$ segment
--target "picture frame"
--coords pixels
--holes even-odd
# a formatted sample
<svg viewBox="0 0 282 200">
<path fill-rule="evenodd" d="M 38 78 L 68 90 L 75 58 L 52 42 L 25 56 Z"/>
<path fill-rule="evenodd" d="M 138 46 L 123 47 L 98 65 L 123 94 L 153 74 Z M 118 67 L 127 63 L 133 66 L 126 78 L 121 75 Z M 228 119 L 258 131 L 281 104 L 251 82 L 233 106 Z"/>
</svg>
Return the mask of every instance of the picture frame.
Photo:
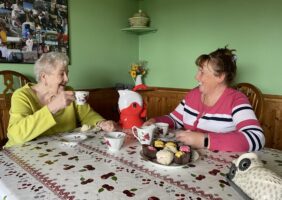
<svg viewBox="0 0 282 200">
<path fill-rule="evenodd" d="M 68 0 L 0 0 L 0 63 L 33 63 L 43 54 L 51 51 L 62 52 L 66 54 L 70 57 L 69 46 L 69 33 L 68 29 L 69 25 L 68 16 L 69 16 L 68 9 Z"/>
</svg>

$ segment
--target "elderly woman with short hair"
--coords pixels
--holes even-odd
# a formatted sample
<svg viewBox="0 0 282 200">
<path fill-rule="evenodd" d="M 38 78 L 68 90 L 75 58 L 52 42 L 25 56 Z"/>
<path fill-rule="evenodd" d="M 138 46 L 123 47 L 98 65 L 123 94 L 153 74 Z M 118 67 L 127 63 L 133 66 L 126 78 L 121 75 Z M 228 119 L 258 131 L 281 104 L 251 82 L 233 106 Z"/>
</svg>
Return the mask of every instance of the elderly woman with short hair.
<svg viewBox="0 0 282 200">
<path fill-rule="evenodd" d="M 37 84 L 29 83 L 14 92 L 11 101 L 10 118 L 7 135 L 9 139 L 5 147 L 9 147 L 15 145 L 24 143 L 42 135 L 49 135 L 62 132 L 70 131 L 76 128 L 79 123 L 95 126 L 99 126 L 104 131 L 114 131 L 117 127 L 115 122 L 110 120 L 106 120 L 100 115 L 91 109 L 90 104 L 77 105 L 74 100 L 75 100 L 74 93 L 71 88 L 67 86 L 68 80 L 68 67 L 69 59 L 65 54 L 56 52 L 51 52 L 42 55 L 39 60 L 36 61 L 34 69 L 37 82 Z"/>
</svg>

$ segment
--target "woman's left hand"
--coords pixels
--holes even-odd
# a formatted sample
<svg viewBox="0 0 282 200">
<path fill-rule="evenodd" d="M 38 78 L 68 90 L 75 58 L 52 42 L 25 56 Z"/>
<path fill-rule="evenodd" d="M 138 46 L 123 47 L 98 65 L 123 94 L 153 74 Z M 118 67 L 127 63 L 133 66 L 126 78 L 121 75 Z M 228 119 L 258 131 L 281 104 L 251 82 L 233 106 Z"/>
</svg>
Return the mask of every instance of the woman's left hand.
<svg viewBox="0 0 282 200">
<path fill-rule="evenodd" d="M 114 131 L 118 129 L 118 127 L 117 123 L 111 120 L 103 120 L 105 121 L 101 121 L 99 124 L 99 127 L 103 130 L 109 132 Z"/>
<path fill-rule="evenodd" d="M 196 132 L 188 130 L 182 130 L 184 131 L 180 131 L 176 132 L 176 140 L 177 140 L 184 143 L 184 144 L 189 145 L 194 148 L 204 148 L 204 140 L 206 136 L 206 134 L 200 132 Z"/>
</svg>

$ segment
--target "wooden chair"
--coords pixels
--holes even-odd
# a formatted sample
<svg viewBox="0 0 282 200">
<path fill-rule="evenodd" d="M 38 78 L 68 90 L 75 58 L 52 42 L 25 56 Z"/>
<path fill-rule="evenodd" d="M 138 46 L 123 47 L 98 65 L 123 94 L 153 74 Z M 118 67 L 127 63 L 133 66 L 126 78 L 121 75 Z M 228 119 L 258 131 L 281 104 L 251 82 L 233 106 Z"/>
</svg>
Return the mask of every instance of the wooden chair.
<svg viewBox="0 0 282 200">
<path fill-rule="evenodd" d="M 2 70 L 4 71 L 0 71 L 0 81 L 4 81 L 0 84 L 1 91 L 2 90 L 0 94 L 0 141 L 0 147 L 1 147 L 6 143 L 7 139 L 7 130 L 9 119 L 9 112 L 11 104 L 11 98 L 12 94 L 17 88 L 21 87 L 27 83 L 30 82 L 29 78 L 18 72 L 9 70 Z"/>
<path fill-rule="evenodd" d="M 253 108 L 258 120 L 261 122 L 262 122 L 263 114 L 264 102 L 263 95 L 259 88 L 249 83 L 239 83 L 235 85 L 235 89 L 239 90 L 247 96 Z"/>
</svg>

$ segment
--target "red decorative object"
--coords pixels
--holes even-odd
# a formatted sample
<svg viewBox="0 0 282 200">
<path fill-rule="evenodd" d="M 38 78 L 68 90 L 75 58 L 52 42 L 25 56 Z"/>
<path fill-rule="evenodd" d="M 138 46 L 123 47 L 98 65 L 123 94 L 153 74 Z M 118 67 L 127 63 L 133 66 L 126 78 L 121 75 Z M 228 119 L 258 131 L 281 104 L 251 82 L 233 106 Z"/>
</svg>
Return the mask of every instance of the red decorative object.
<svg viewBox="0 0 282 200">
<path fill-rule="evenodd" d="M 136 85 L 133 89 L 133 91 L 142 90 L 146 90 L 148 88 L 147 85 L 143 84 L 139 84 L 141 85 Z"/>
<path fill-rule="evenodd" d="M 143 102 L 141 95 L 136 92 L 128 90 L 120 90 L 118 91 L 120 95 L 120 96 L 118 104 L 119 104 L 120 116 L 120 121 L 119 119 L 120 126 L 124 129 L 130 129 L 134 126 L 140 127 L 144 124 L 143 118 L 145 118 L 147 113 L 144 105 Z"/>
</svg>

